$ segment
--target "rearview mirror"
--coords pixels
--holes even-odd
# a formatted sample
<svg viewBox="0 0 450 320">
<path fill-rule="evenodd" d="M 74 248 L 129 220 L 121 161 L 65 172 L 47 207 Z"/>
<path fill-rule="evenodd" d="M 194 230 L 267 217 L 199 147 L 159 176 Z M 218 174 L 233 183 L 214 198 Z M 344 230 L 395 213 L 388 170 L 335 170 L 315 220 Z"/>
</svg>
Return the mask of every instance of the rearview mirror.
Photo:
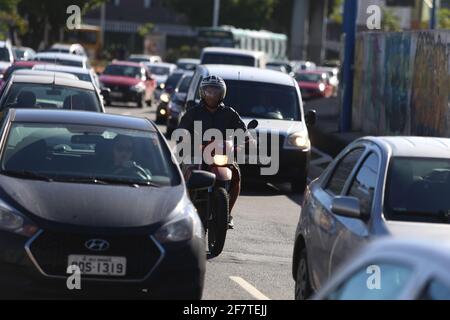
<svg viewBox="0 0 450 320">
<path fill-rule="evenodd" d="M 310 126 L 314 126 L 316 123 L 317 119 L 316 110 L 309 110 L 305 116 L 305 120 L 307 125 Z"/>
<path fill-rule="evenodd" d="M 342 216 L 347 217 L 365 220 L 367 216 L 361 212 L 360 205 L 360 201 L 358 198 L 345 196 L 336 196 L 332 201 L 331 210 L 334 214 Z"/>
<path fill-rule="evenodd" d="M 190 190 L 198 190 L 207 189 L 215 185 L 215 174 L 205 171 L 197 170 L 193 170 L 186 184 L 187 188 Z"/>
</svg>

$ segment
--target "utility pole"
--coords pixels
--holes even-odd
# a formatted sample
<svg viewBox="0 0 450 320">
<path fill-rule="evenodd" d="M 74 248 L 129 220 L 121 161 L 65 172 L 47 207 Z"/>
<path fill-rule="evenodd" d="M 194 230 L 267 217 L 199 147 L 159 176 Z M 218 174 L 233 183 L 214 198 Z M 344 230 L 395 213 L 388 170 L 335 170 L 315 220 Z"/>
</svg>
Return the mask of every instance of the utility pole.
<svg viewBox="0 0 450 320">
<path fill-rule="evenodd" d="M 348 132 L 351 130 L 352 114 L 353 85 L 354 71 L 355 46 L 357 21 L 358 1 L 352 0 L 345 0 L 344 9 L 344 21 L 343 25 L 345 37 L 345 47 L 343 69 L 343 98 L 340 119 L 340 132 Z"/>
<path fill-rule="evenodd" d="M 432 3 L 431 13 L 430 22 L 430 29 L 436 29 L 437 19 L 438 1 L 439 0 L 433 0 Z"/>
<path fill-rule="evenodd" d="M 220 0 L 212 0 L 214 1 L 213 16 L 213 27 L 218 27 L 219 23 L 220 5 Z"/>
</svg>

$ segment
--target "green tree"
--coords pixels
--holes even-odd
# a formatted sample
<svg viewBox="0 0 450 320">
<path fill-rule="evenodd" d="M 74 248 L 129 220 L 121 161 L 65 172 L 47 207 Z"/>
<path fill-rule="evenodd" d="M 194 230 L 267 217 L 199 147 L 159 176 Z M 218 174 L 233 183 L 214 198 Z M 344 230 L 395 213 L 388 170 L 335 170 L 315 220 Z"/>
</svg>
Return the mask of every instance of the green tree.
<svg viewBox="0 0 450 320">
<path fill-rule="evenodd" d="M 17 6 L 20 0 L 2 0 L 0 3 L 0 39 L 11 38 L 14 42 L 14 35 L 16 31 L 20 34 L 24 34 L 27 29 L 27 24 L 26 20 L 22 18 L 19 14 L 17 10 Z"/>
<path fill-rule="evenodd" d="M 439 28 L 442 29 L 450 29 L 450 9 L 445 8 L 441 8 L 443 9 L 440 9 L 438 14 Z"/>
</svg>

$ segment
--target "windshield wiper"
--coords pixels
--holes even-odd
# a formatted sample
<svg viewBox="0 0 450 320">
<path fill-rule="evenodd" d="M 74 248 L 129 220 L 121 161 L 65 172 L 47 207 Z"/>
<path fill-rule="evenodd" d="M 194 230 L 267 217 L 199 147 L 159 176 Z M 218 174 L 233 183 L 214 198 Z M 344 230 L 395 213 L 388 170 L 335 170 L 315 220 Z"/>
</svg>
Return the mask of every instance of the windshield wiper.
<svg viewBox="0 0 450 320">
<path fill-rule="evenodd" d="M 23 170 L 19 171 L 11 170 L 4 170 L 0 172 L 0 173 L 9 176 L 14 177 L 27 179 L 40 180 L 50 182 L 54 181 L 53 179 L 47 176 L 36 173 L 31 171 Z"/>
<path fill-rule="evenodd" d="M 143 186 L 160 187 L 160 185 L 154 183 L 149 181 L 139 181 L 123 179 L 104 177 L 74 177 L 68 176 L 70 177 L 61 177 L 61 180 L 78 183 L 88 183 L 106 185 L 114 184 L 119 185 L 127 185 L 133 187 L 139 186 Z"/>
</svg>

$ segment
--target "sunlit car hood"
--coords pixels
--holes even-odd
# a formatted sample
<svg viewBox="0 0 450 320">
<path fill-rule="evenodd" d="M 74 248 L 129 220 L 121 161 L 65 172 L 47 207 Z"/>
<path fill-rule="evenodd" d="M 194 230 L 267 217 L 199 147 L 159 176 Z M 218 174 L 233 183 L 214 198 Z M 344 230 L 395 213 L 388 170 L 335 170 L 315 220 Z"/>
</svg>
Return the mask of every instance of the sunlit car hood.
<svg viewBox="0 0 450 320">
<path fill-rule="evenodd" d="M 137 188 L 128 186 L 114 185 L 103 185 L 51 182 L 21 179 L 0 175 L 0 196 L 11 205 L 25 214 L 35 215 L 48 221 L 80 226 L 113 228 L 132 227 L 139 227 L 151 225 L 158 223 L 165 219 L 174 209 L 183 196 L 184 192 L 184 186 L 155 188 L 142 186 Z"/>
<path fill-rule="evenodd" d="M 434 240 L 450 240 L 450 224 L 427 223 L 415 222 L 388 221 L 387 221 L 386 220 L 385 225 L 388 231 L 392 236 L 397 237 L 411 237 L 415 239 Z"/>
<path fill-rule="evenodd" d="M 141 80 L 136 78 L 131 77 L 119 76 L 107 75 L 103 75 L 101 76 L 100 76 L 99 80 L 105 84 L 113 85 L 132 86 L 133 86 L 141 82 Z"/>
<path fill-rule="evenodd" d="M 251 118 L 243 118 L 244 121 L 247 126 L 251 120 L 256 119 L 258 122 L 258 126 L 256 130 L 261 132 L 272 131 L 278 131 L 281 133 L 289 134 L 291 133 L 304 131 L 305 127 L 304 123 L 300 121 L 278 120 L 267 119 Z"/>
</svg>

